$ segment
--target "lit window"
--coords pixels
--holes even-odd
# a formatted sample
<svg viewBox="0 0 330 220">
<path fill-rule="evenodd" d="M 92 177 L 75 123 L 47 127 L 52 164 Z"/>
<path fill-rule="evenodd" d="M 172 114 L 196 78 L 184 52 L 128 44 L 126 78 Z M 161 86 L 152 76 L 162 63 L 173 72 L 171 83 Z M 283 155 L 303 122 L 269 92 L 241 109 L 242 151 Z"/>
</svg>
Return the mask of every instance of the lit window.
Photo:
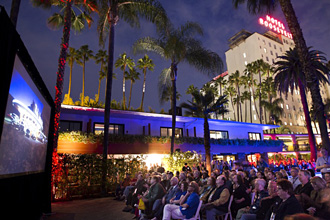
<svg viewBox="0 0 330 220">
<path fill-rule="evenodd" d="M 60 120 L 59 129 L 59 131 L 82 131 L 82 121 L 74 121 L 64 120 Z"/>
<path fill-rule="evenodd" d="M 115 134 L 124 135 L 124 124 L 109 124 L 109 134 Z M 94 133 L 96 134 L 100 134 L 104 132 L 104 123 L 94 123 Z"/>
<path fill-rule="evenodd" d="M 287 125 L 287 122 L 284 122 L 284 125 Z"/>
<path fill-rule="evenodd" d="M 281 108 L 283 108 L 283 104 L 281 102 Z"/>
<path fill-rule="evenodd" d="M 292 126 L 292 123 L 290 121 L 290 126 Z"/>
<path fill-rule="evenodd" d="M 247 61 L 245 61 L 245 65 L 247 65 Z"/>
<path fill-rule="evenodd" d="M 161 128 L 161 136 L 171 136 L 172 134 L 172 128 L 162 127 Z M 175 137 L 182 137 L 182 132 L 183 134 L 182 128 L 175 128 Z"/>
<path fill-rule="evenodd" d="M 303 120 L 304 120 L 303 116 L 301 114 L 300 119 Z"/>
<path fill-rule="evenodd" d="M 254 133 L 250 132 L 248 133 L 249 137 L 249 140 L 261 140 L 261 134 L 259 133 Z"/>
<path fill-rule="evenodd" d="M 210 130 L 210 138 L 217 139 L 228 139 L 229 135 L 228 137 L 228 131 L 214 131 Z"/>
<path fill-rule="evenodd" d="M 246 58 L 246 53 L 243 53 L 243 57 Z"/>
<path fill-rule="evenodd" d="M 254 114 L 254 120 L 257 120 L 256 114 Z"/>
<path fill-rule="evenodd" d="M 255 105 L 252 105 L 252 109 L 255 110 Z"/>
<path fill-rule="evenodd" d="M 286 105 L 286 109 L 289 109 L 289 105 L 287 103 Z"/>
<path fill-rule="evenodd" d="M 267 53 L 267 49 L 265 48 L 264 47 L 264 52 Z"/>
</svg>

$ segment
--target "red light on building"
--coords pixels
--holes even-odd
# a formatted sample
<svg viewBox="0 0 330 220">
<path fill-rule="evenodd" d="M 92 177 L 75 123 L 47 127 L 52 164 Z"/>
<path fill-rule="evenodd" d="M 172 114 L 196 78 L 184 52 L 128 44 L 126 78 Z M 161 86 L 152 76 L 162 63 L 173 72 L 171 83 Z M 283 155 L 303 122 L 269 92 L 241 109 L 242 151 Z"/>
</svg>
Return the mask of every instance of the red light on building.
<svg viewBox="0 0 330 220">
<path fill-rule="evenodd" d="M 262 18 L 259 18 L 259 24 L 264 26 L 274 31 L 291 39 L 292 39 L 292 34 L 286 31 L 284 26 L 283 23 L 273 18 L 268 15 L 267 14 L 266 19 Z"/>
</svg>

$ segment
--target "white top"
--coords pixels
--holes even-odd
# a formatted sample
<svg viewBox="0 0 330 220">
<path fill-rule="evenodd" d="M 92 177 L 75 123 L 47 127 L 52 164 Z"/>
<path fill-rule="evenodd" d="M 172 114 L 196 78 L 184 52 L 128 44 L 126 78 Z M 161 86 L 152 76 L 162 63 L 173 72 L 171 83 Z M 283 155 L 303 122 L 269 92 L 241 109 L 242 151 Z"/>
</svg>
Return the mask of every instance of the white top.
<svg viewBox="0 0 330 220">
<path fill-rule="evenodd" d="M 317 158 L 316 165 L 317 166 L 321 166 L 325 164 L 326 164 L 330 165 L 330 156 L 326 157 L 328 158 L 322 157 Z M 330 172 L 330 168 L 322 168 L 321 170 L 321 174 L 322 173 Z"/>
</svg>

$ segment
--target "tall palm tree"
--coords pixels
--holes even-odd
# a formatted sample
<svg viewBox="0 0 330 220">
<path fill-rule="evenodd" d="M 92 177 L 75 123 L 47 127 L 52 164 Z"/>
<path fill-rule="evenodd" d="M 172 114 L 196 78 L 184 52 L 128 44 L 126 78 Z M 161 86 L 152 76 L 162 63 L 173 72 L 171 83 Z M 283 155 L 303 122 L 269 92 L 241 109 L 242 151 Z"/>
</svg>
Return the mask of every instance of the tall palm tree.
<svg viewBox="0 0 330 220">
<path fill-rule="evenodd" d="M 79 57 L 78 51 L 75 48 L 69 47 L 69 53 L 67 55 L 67 61 L 70 68 L 69 84 L 68 91 L 68 98 L 70 98 L 71 93 L 72 77 L 72 72 L 74 63 L 78 61 Z"/>
<path fill-rule="evenodd" d="M 48 19 L 48 25 L 54 28 L 59 28 L 63 26 L 63 32 L 61 44 L 60 54 L 58 62 L 58 66 L 56 86 L 55 87 L 56 91 L 55 98 L 55 106 L 54 129 L 54 141 L 53 145 L 56 150 L 57 146 L 58 140 L 58 135 L 59 121 L 61 108 L 63 87 L 63 82 L 65 69 L 65 65 L 67 54 L 67 50 L 69 47 L 70 30 L 72 29 L 78 32 L 85 28 L 85 20 L 90 27 L 93 21 L 89 14 L 94 11 L 96 11 L 96 0 L 81 0 L 71 1 L 53 0 L 45 1 L 35 0 L 31 0 L 32 4 L 37 7 L 40 7 L 48 9 L 53 6 L 62 8 L 61 10 L 62 14 L 56 13 Z M 77 17 L 72 8 L 73 5 L 80 10 L 80 6 L 85 10 L 79 15 Z"/>
<path fill-rule="evenodd" d="M 143 70 L 144 78 L 143 82 L 142 99 L 141 101 L 140 110 L 143 111 L 143 105 L 145 92 L 146 82 L 146 76 L 147 70 L 154 71 L 155 64 L 154 64 L 152 59 L 149 58 L 147 54 L 145 54 L 144 57 L 139 59 L 137 65 L 138 68 L 142 70 Z"/>
<path fill-rule="evenodd" d="M 249 103 L 251 107 L 251 94 L 249 91 L 244 91 L 242 94 L 241 99 L 244 103 L 245 107 L 245 118 L 244 122 L 247 122 L 247 106 L 246 101 L 250 100 L 249 101 L 250 103 Z M 252 120 L 250 121 L 252 124 Z M 252 117 L 250 118 L 252 119 Z"/>
<path fill-rule="evenodd" d="M 127 109 L 126 108 L 126 100 L 125 91 L 126 81 L 125 83 L 126 78 L 125 75 L 126 71 L 126 67 L 128 67 L 130 71 L 135 65 L 133 59 L 127 56 L 126 52 L 122 53 L 117 59 L 115 63 L 115 67 L 118 68 L 120 68 L 123 72 L 123 110 Z"/>
<path fill-rule="evenodd" d="M 106 65 L 106 63 L 108 59 L 107 51 L 103 50 L 100 49 L 93 58 L 95 59 L 96 64 L 102 64 L 100 65 L 99 78 L 98 90 L 97 99 L 97 103 L 99 103 L 100 92 L 100 88 L 102 79 L 104 79 L 106 75 L 105 69 Z"/>
<path fill-rule="evenodd" d="M 170 67 L 162 71 L 163 77 L 161 78 L 170 78 L 172 81 L 172 86 L 173 92 L 171 105 L 172 113 L 172 127 L 171 150 L 173 154 L 175 133 L 176 117 L 176 91 L 177 69 L 179 63 L 184 61 L 193 66 L 203 73 L 212 74 L 216 72 L 221 72 L 222 64 L 221 58 L 215 53 L 202 47 L 202 42 L 194 38 L 197 35 L 203 35 L 203 30 L 199 24 L 191 22 L 188 22 L 177 29 L 175 29 L 171 23 L 167 23 L 167 27 L 159 31 L 159 38 L 157 39 L 149 37 L 143 38 L 136 41 L 133 47 L 134 52 L 143 52 L 147 51 L 154 52 L 158 54 L 165 59 L 171 61 Z"/>
<path fill-rule="evenodd" d="M 83 70 L 83 72 L 82 79 L 83 77 L 82 84 L 81 102 L 81 106 L 84 106 L 85 103 L 84 102 L 85 96 L 84 98 L 85 84 L 85 72 L 86 62 L 90 60 L 89 59 L 93 57 L 93 51 L 89 49 L 88 45 L 84 45 L 80 47 L 78 51 L 78 61 L 77 59 L 78 64 L 82 66 Z"/>
<path fill-rule="evenodd" d="M 310 60 L 308 55 L 309 51 L 301 28 L 292 5 L 291 0 L 232 0 L 236 8 L 239 4 L 243 4 L 247 1 L 247 7 L 250 12 L 251 13 L 255 14 L 264 10 L 269 12 L 274 10 L 276 5 L 279 3 L 287 22 L 289 29 L 292 34 L 294 43 L 297 48 L 298 55 L 302 66 L 302 72 L 306 75 L 307 85 L 310 90 L 313 104 L 319 113 L 317 116 L 321 133 L 322 144 L 324 148 L 328 149 L 330 152 L 330 143 L 325 116 L 324 115 L 324 106 L 320 92 L 319 83 L 317 76 L 313 73 L 312 61 Z"/>
<path fill-rule="evenodd" d="M 218 77 L 215 81 L 219 86 L 220 97 L 221 96 L 223 95 L 223 90 L 227 84 L 229 82 L 222 76 Z"/>
<path fill-rule="evenodd" d="M 254 106 L 254 108 L 256 112 L 257 117 L 259 118 L 259 114 L 256 103 L 255 88 L 256 84 L 256 79 L 254 79 L 254 74 L 257 74 L 256 65 L 255 66 L 253 61 L 252 63 L 248 63 L 246 66 L 246 68 L 244 71 L 246 78 L 244 78 L 242 79 L 246 81 L 246 84 L 250 91 L 251 95 L 251 99 L 250 103 L 252 103 L 253 100 Z M 250 118 L 252 124 L 252 105 L 250 105 Z"/>
<path fill-rule="evenodd" d="M 189 101 L 186 103 L 182 103 L 180 107 L 187 109 L 186 114 L 190 116 L 199 117 L 204 119 L 204 143 L 206 162 L 206 167 L 209 173 L 211 173 L 211 156 L 210 152 L 211 148 L 210 143 L 210 135 L 208 119 L 211 113 L 223 114 L 229 111 L 225 108 L 225 105 L 228 101 L 226 96 L 221 96 L 216 100 L 212 89 L 208 89 L 203 92 L 198 91 L 193 93 L 194 100 L 193 102 Z"/>
<path fill-rule="evenodd" d="M 240 91 L 240 87 L 242 84 L 242 82 L 239 71 L 237 69 L 236 72 L 231 74 L 229 77 L 229 83 L 233 86 L 235 86 L 237 92 L 235 100 L 237 107 L 237 121 L 242 121 L 242 111 L 240 98 L 241 96 Z"/>
<path fill-rule="evenodd" d="M 225 95 L 230 97 L 232 108 L 233 109 L 234 121 L 236 121 L 236 118 L 234 104 L 233 97 L 237 95 L 237 93 L 234 87 L 227 87 L 226 91 L 224 93 Z"/>
<path fill-rule="evenodd" d="M 105 37 L 109 32 L 108 53 L 109 56 L 108 61 L 108 69 L 107 73 L 105 102 L 104 125 L 103 153 L 102 178 L 102 194 L 105 195 L 106 193 L 105 185 L 106 181 L 106 164 L 108 152 L 108 140 L 110 115 L 112 82 L 113 74 L 114 52 L 114 47 L 115 25 L 122 19 L 133 27 L 140 27 L 139 19 L 143 18 L 156 24 L 158 29 L 162 29 L 164 21 L 165 23 L 167 19 L 166 12 L 157 0 L 146 0 L 142 1 L 138 0 L 99 0 L 99 5 L 100 11 L 99 15 L 98 30 L 100 38 L 100 43 L 103 47 L 105 43 Z"/>
<path fill-rule="evenodd" d="M 131 99 L 132 91 L 133 83 L 134 85 L 135 81 L 141 79 L 139 78 L 140 74 L 141 73 L 137 72 L 135 68 L 131 68 L 133 69 L 129 69 L 129 71 L 126 71 L 126 80 L 130 80 L 131 81 L 130 90 L 129 96 L 128 109 L 130 109 Z"/>
<path fill-rule="evenodd" d="M 316 147 L 315 138 L 312 129 L 311 123 L 311 119 L 309 113 L 307 100 L 306 96 L 307 84 L 308 83 L 306 75 L 303 72 L 302 64 L 298 58 L 298 49 L 291 49 L 286 52 L 284 56 L 279 56 L 280 60 L 275 63 L 276 66 L 275 71 L 275 87 L 286 95 L 289 91 L 290 88 L 292 94 L 295 89 L 299 89 L 304 112 L 307 130 L 308 131 L 310 147 L 311 147 L 311 160 L 316 159 Z M 309 59 L 311 59 L 311 63 L 313 67 L 313 71 L 318 80 L 323 83 L 328 82 L 327 74 L 329 70 L 321 61 L 326 59 L 324 58 L 319 51 L 311 50 L 308 55 Z"/>
</svg>

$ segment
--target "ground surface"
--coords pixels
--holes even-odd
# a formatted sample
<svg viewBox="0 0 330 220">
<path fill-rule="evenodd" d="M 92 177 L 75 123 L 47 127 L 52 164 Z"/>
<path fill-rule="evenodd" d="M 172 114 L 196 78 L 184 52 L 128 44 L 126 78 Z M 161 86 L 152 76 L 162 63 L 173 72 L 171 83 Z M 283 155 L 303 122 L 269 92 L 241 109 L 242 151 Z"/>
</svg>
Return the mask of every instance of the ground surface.
<svg viewBox="0 0 330 220">
<path fill-rule="evenodd" d="M 107 197 L 105 198 L 88 199 L 80 200 L 76 200 L 64 202 L 60 202 L 52 203 L 52 210 L 53 214 L 50 216 L 45 216 L 41 219 L 48 220 L 127 220 L 131 219 L 134 215 L 130 213 L 126 212 L 121 212 L 125 205 L 124 201 L 118 201 L 114 200 L 113 201 L 114 197 Z"/>
</svg>

